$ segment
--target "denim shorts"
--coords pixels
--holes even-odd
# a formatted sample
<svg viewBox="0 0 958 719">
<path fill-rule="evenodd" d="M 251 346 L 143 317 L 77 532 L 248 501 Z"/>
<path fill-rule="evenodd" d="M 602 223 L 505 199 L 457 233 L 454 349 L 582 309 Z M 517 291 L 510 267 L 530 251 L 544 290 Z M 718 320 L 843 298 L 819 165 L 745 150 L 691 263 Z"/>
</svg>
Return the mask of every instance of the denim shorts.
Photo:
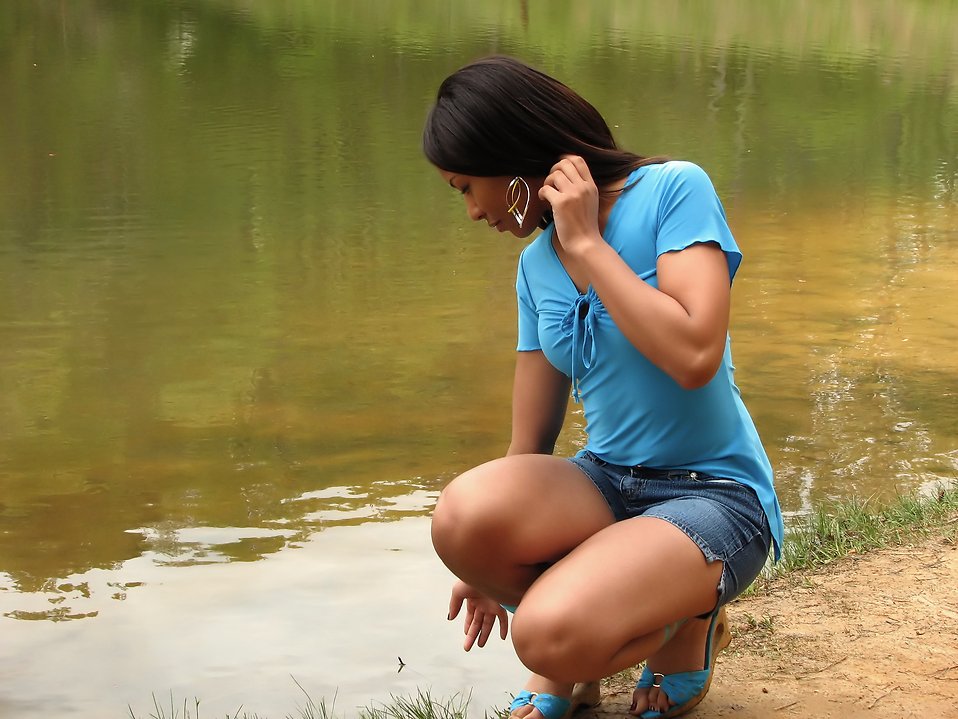
<svg viewBox="0 0 958 719">
<path fill-rule="evenodd" d="M 718 586 L 718 606 L 726 604 L 747 588 L 763 568 L 771 548 L 771 532 L 763 509 L 753 489 L 735 480 L 722 478 L 684 469 L 659 469 L 614 465 L 603 461 L 587 450 L 570 459 L 595 485 L 605 499 L 617 521 L 641 516 L 658 518 L 669 522 L 681 530 L 697 544 L 708 562 L 721 561 L 724 567 Z"/>
</svg>

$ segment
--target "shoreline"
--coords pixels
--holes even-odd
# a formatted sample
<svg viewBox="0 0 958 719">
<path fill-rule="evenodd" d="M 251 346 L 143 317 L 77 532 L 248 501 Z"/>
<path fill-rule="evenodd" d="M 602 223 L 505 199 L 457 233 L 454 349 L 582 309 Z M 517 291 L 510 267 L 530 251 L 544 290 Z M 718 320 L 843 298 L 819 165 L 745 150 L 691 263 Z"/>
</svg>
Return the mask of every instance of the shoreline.
<svg viewBox="0 0 958 719">
<path fill-rule="evenodd" d="M 751 718 L 816 716 L 843 719 L 895 719 L 930 716 L 958 717 L 958 481 L 942 485 L 932 496 L 903 495 L 889 505 L 875 506 L 859 498 L 837 503 L 813 513 L 787 534 L 782 562 L 767 571 L 747 592 L 727 605 L 734 641 L 717 659 L 715 678 L 708 696 L 690 716 Z M 395 697 L 390 705 L 370 705 L 354 713 L 364 719 L 466 719 L 468 698 L 437 698 L 422 690 L 414 697 Z M 637 670 L 627 670 L 602 681 L 602 704 L 576 713 L 577 719 L 607 719 L 627 717 Z M 199 700 L 175 700 L 171 697 L 144 716 L 129 710 L 130 719 L 200 719 Z M 303 693 L 289 719 L 345 719 L 326 698 L 314 700 L 302 686 Z M 262 715 L 238 713 L 230 719 L 268 719 Z M 485 717 L 497 716 L 494 709 L 486 709 Z"/>
</svg>

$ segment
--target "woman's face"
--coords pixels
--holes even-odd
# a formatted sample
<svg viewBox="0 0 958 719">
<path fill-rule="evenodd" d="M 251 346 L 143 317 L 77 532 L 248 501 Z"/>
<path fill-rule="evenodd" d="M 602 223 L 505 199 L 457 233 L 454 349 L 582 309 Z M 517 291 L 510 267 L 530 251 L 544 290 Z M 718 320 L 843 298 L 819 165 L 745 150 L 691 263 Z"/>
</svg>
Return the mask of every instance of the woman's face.
<svg viewBox="0 0 958 719">
<path fill-rule="evenodd" d="M 507 195 L 512 177 L 480 177 L 450 172 L 440 169 L 440 174 L 447 183 L 463 195 L 469 217 L 474 221 L 482 220 L 500 232 L 508 231 L 520 238 L 527 237 L 536 230 L 547 206 L 537 195 L 542 183 L 542 179 L 524 178 L 529 186 L 528 208 L 526 208 L 527 193 L 524 185 L 520 183 L 518 189 L 519 195 L 518 210 L 525 213 L 521 228 L 509 208 L 512 203 L 508 201 Z"/>
</svg>

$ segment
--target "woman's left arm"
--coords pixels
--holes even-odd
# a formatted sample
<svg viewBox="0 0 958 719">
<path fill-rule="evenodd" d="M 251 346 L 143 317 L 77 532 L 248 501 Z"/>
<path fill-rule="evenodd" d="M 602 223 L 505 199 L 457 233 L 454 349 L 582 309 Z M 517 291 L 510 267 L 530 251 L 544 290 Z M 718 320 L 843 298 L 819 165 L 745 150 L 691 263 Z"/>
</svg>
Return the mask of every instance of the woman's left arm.
<svg viewBox="0 0 958 719">
<path fill-rule="evenodd" d="M 539 195 L 553 207 L 558 239 L 569 258 L 585 275 L 620 330 L 642 354 L 686 389 L 698 388 L 711 380 L 721 363 L 728 331 L 730 304 L 730 281 L 728 264 L 724 253 L 715 242 L 695 243 L 685 249 L 662 254 L 657 262 L 658 289 L 640 278 L 601 237 L 598 225 L 598 191 L 583 158 L 568 156 L 555 165 Z"/>
</svg>

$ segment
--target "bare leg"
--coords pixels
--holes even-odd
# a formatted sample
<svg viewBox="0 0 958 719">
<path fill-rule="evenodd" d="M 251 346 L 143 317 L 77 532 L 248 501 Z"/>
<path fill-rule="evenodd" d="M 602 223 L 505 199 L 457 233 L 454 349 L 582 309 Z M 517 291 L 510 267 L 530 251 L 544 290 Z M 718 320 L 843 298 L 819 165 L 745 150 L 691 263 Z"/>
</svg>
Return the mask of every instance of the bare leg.
<svg viewBox="0 0 958 719">
<path fill-rule="evenodd" d="M 722 566 L 719 562 L 707 563 L 699 547 L 678 528 L 658 518 L 637 518 L 617 523 L 590 537 L 542 574 L 528 591 L 513 620 L 513 641 L 520 658 L 530 669 L 559 682 L 605 677 L 639 662 L 659 650 L 665 640 L 665 627 L 675 622 L 709 612 L 714 608 Z"/>
<path fill-rule="evenodd" d="M 453 481 L 441 496 L 433 518 L 433 542 L 440 557 L 456 575 L 488 596 L 507 604 L 520 604 L 512 623 L 513 642 L 520 660 L 535 673 L 525 688 L 567 696 L 573 682 L 599 679 L 639 662 L 663 647 L 666 625 L 711 611 L 716 602 L 721 563 L 707 563 L 696 544 L 672 524 L 655 518 L 638 518 L 615 523 L 604 500 L 589 479 L 567 460 L 543 455 L 524 455 L 504 458 L 473 469 Z M 704 656 L 704 633 L 700 646 L 687 650 L 698 657 Z M 522 707 L 515 716 L 522 717 L 538 710 Z"/>
<path fill-rule="evenodd" d="M 462 474 L 443 491 L 433 515 L 432 536 L 437 553 L 451 571 L 473 587 L 506 604 L 515 605 L 548 565 L 560 559 L 586 539 L 615 521 L 602 496 L 580 470 L 566 460 L 546 455 L 518 455 L 492 461 Z"/>
</svg>

